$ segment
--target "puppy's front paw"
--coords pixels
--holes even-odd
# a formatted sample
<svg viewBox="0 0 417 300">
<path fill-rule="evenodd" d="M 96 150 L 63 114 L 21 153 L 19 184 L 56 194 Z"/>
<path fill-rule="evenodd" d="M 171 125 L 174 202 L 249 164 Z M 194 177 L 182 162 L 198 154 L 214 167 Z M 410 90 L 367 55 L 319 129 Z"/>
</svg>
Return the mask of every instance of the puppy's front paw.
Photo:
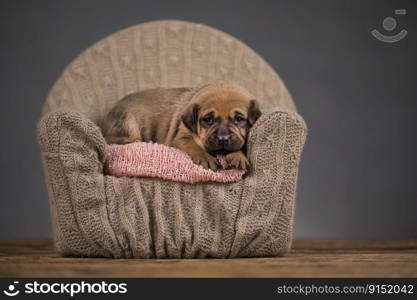
<svg viewBox="0 0 417 300">
<path fill-rule="evenodd" d="M 194 163 L 195 163 L 202 166 L 207 169 L 212 169 L 210 170 L 216 171 L 219 169 L 220 165 L 220 163 L 217 158 L 214 157 L 207 153 L 198 153 L 200 154 L 192 155 L 191 157 Z"/>
<path fill-rule="evenodd" d="M 228 154 L 225 158 L 227 163 L 230 168 L 241 169 L 245 170 L 249 169 L 250 165 L 248 160 L 245 155 L 241 152 L 240 151 L 238 152 L 233 152 Z"/>
</svg>

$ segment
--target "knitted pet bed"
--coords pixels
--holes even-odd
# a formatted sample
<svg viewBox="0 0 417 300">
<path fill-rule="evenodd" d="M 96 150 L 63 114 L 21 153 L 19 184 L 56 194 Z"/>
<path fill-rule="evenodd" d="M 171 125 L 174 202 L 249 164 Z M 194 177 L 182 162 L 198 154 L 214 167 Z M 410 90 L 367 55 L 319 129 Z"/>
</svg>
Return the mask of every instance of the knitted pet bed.
<svg viewBox="0 0 417 300">
<path fill-rule="evenodd" d="M 106 38 L 89 48 L 72 62 L 59 78 L 48 95 L 38 127 L 38 135 L 49 198 L 55 249 L 58 254 L 68 256 L 124 258 L 181 258 L 278 256 L 289 250 L 291 243 L 298 166 L 306 134 L 305 122 L 297 113 L 290 95 L 278 76 L 267 63 L 248 47 L 227 34 L 203 25 L 179 21 L 158 21 L 131 27 Z M 108 148 L 99 126 L 102 119 L 117 101 L 129 93 L 155 87 L 193 87 L 213 82 L 230 82 L 243 87 L 256 97 L 263 113 L 250 132 L 247 143 L 247 154 L 252 169 L 242 180 L 232 183 L 201 182 L 192 184 L 155 178 L 121 177 L 103 174 Z"/>
<path fill-rule="evenodd" d="M 227 169 L 227 163 L 223 156 L 217 156 L 223 169 L 215 172 L 195 164 L 188 154 L 178 149 L 160 144 L 140 142 L 136 142 L 131 144 L 121 145 L 114 144 L 108 146 L 106 152 L 107 159 L 105 168 L 110 175 L 121 176 L 154 177 L 169 180 L 188 183 L 205 182 L 235 182 L 241 180 L 246 171 L 245 170 Z"/>
</svg>

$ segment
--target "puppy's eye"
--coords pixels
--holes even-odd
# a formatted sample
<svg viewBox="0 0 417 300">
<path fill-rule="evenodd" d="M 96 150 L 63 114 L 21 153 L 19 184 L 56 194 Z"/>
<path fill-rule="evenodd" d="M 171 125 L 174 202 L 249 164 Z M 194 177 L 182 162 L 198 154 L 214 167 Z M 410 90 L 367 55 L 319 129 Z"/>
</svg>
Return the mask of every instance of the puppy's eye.
<svg viewBox="0 0 417 300">
<path fill-rule="evenodd" d="M 234 119 L 234 123 L 236 124 L 239 124 L 245 121 L 246 119 L 243 117 L 238 115 L 238 117 L 237 115 Z"/>
<path fill-rule="evenodd" d="M 213 117 L 211 116 L 206 116 L 201 120 L 207 125 L 211 125 L 213 122 Z"/>
</svg>

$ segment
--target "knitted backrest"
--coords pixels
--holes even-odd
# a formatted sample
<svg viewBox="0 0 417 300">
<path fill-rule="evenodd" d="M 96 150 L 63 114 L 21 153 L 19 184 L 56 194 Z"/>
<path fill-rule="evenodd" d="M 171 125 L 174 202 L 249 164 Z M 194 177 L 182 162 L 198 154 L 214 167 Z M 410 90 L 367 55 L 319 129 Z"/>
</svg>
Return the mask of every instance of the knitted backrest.
<svg viewBox="0 0 417 300">
<path fill-rule="evenodd" d="M 191 87 L 211 82 L 228 82 L 241 85 L 256 97 L 263 108 L 279 106 L 288 110 L 295 110 L 295 106 L 287 89 L 279 77 L 269 65 L 249 47 L 230 35 L 204 25 L 174 20 L 156 21 L 133 26 L 108 36 L 87 49 L 66 68 L 52 88 L 43 107 L 43 115 L 49 112 L 59 110 L 73 110 L 83 113 L 97 124 L 118 100 L 130 93 L 154 87 Z"/>
</svg>

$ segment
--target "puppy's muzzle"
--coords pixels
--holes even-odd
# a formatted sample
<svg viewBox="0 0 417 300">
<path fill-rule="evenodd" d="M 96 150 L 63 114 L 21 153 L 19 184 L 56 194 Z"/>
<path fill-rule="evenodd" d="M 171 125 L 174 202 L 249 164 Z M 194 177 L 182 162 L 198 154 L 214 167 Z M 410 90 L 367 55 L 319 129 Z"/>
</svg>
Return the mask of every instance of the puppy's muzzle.
<svg viewBox="0 0 417 300">
<path fill-rule="evenodd" d="M 231 141 L 231 137 L 229 129 L 224 125 L 222 124 L 218 126 L 216 134 L 216 141 L 218 145 L 219 146 L 223 147 L 229 145 Z"/>
<path fill-rule="evenodd" d="M 236 136 L 224 125 L 219 125 L 216 129 L 209 137 L 205 144 L 206 151 L 210 153 L 222 154 L 226 154 L 231 152 L 238 151 L 243 145 L 241 140 Z"/>
<path fill-rule="evenodd" d="M 231 137 L 230 134 L 226 134 L 222 135 L 218 135 L 217 138 L 217 142 L 219 146 L 224 146 L 229 145 L 231 141 Z"/>
</svg>

